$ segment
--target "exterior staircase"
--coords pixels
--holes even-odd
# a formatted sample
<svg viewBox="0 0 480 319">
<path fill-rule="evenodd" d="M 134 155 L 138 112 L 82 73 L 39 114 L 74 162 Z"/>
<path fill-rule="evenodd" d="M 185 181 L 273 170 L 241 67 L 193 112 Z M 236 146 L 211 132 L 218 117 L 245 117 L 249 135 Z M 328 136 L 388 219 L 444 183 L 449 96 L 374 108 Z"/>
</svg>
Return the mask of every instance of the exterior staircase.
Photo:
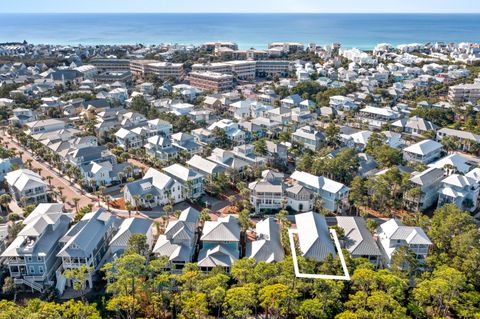
<svg viewBox="0 0 480 319">
<path fill-rule="evenodd" d="M 16 278 L 15 277 L 14 282 L 16 285 L 25 285 L 41 293 L 43 292 L 44 288 L 45 287 L 41 284 L 27 279 L 18 278 Z"/>
</svg>

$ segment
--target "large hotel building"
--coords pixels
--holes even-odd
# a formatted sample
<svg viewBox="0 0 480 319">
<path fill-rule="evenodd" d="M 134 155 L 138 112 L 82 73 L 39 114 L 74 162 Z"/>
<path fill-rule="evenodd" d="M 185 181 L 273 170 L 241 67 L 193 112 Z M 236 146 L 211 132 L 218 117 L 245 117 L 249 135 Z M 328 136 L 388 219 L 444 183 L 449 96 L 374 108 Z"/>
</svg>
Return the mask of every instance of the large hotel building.
<svg viewBox="0 0 480 319">
<path fill-rule="evenodd" d="M 160 62 L 156 60 L 130 60 L 130 70 L 134 76 L 139 77 L 144 77 L 150 74 L 158 76 L 160 79 L 164 79 L 170 77 L 177 79 L 181 79 L 185 76 L 183 65 L 184 64 L 180 63 Z"/>
<path fill-rule="evenodd" d="M 256 61 L 229 61 L 227 62 L 222 62 L 202 64 L 194 64 L 191 69 L 198 72 L 205 71 L 228 74 L 233 75 L 236 79 L 243 80 L 250 80 L 255 79 L 256 71 Z"/>
<path fill-rule="evenodd" d="M 190 85 L 203 90 L 212 91 L 216 93 L 232 89 L 233 85 L 233 76 L 229 74 L 224 74 L 215 72 L 207 71 L 192 71 L 189 76 Z"/>
</svg>

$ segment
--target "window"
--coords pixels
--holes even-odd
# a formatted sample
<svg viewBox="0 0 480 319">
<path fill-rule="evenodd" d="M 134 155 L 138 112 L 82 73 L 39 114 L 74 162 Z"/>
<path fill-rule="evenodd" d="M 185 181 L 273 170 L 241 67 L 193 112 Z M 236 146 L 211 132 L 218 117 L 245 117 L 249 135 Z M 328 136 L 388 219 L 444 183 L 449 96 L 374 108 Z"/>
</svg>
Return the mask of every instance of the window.
<svg viewBox="0 0 480 319">
<path fill-rule="evenodd" d="M 34 266 L 29 266 L 29 273 L 31 274 L 35 273 L 35 269 Z"/>
<path fill-rule="evenodd" d="M 42 274 L 44 273 L 44 269 L 43 266 L 39 266 L 39 273 Z"/>
<path fill-rule="evenodd" d="M 30 263 L 33 259 L 31 256 L 28 256 L 27 259 Z"/>
</svg>

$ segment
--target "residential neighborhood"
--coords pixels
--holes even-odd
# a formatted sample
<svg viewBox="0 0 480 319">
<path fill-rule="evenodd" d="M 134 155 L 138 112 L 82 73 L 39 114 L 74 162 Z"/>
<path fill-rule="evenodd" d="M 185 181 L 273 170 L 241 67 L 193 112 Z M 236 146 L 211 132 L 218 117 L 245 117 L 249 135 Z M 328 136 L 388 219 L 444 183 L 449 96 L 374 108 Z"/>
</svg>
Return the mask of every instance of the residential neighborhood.
<svg viewBox="0 0 480 319">
<path fill-rule="evenodd" d="M 295 306 L 302 318 L 335 318 L 329 315 L 313 315 L 305 301 L 331 298 L 319 287 L 326 284 L 331 294 L 340 293 L 348 284 L 313 279 L 302 282 L 306 288 L 293 288 L 286 283 L 301 280 L 293 275 L 293 254 L 305 274 L 347 276 L 357 290 L 361 276 L 396 276 L 390 282 L 401 282 L 401 291 L 416 291 L 448 261 L 449 272 L 461 272 L 463 301 L 478 305 L 478 294 L 467 297 L 467 286 L 479 287 L 480 221 L 479 202 L 480 182 L 480 51 L 474 43 L 435 43 L 398 45 L 378 44 L 373 51 L 342 47 L 339 43 L 324 45 L 272 41 L 265 50 L 240 50 L 234 42 L 211 42 L 198 46 L 176 45 L 72 45 L 0 44 L 0 180 L 0 261 L 4 295 L 96 301 L 121 294 L 126 300 L 109 299 L 104 307 L 121 318 L 135 318 L 135 312 L 149 318 L 168 318 L 175 311 L 184 311 L 194 295 L 218 312 L 217 318 L 254 318 L 251 312 L 234 314 L 233 302 L 258 294 L 266 301 L 268 287 L 295 295 L 305 289 L 303 303 Z M 157 300 L 164 313 L 139 309 L 147 304 L 128 306 L 145 281 L 151 284 L 148 297 Z M 419 315 L 414 318 L 476 318 L 456 306 L 439 316 Z M 348 308 L 342 308 L 347 314 L 338 318 L 408 318 L 402 315 L 367 317 L 349 315 Z M 272 311 L 256 318 L 295 318 Z M 183 313 L 179 318 L 211 318 Z M 388 290 L 378 301 L 398 292 Z M 3 55 L 16 59 L 14 63 L 1 59 Z M 203 282 L 188 286 L 192 277 Z M 344 274 L 342 259 L 350 273 Z M 254 309 L 246 303 L 241 309 Z"/>
</svg>

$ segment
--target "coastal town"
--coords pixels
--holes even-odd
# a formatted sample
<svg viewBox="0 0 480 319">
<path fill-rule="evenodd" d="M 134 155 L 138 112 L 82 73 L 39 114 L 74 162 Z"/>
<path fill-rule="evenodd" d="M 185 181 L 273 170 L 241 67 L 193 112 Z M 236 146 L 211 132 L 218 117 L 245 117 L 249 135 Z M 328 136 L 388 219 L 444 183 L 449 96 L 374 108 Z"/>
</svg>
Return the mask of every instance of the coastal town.
<svg viewBox="0 0 480 319">
<path fill-rule="evenodd" d="M 338 43 L 322 46 L 313 43 L 271 42 L 263 49 L 240 49 L 235 42 L 211 42 L 200 45 L 37 45 L 21 42 L 0 44 L 0 254 L 2 294 L 15 302 L 37 298 L 50 301 L 87 300 L 102 306 L 104 318 L 404 318 L 479 318 L 480 308 L 480 43 L 377 44 L 372 51 L 344 47 Z M 299 264 L 301 274 L 347 276 L 350 281 L 295 278 L 293 263 Z M 432 292 L 438 283 L 445 290 Z M 347 275 L 340 261 L 346 262 Z"/>
</svg>

